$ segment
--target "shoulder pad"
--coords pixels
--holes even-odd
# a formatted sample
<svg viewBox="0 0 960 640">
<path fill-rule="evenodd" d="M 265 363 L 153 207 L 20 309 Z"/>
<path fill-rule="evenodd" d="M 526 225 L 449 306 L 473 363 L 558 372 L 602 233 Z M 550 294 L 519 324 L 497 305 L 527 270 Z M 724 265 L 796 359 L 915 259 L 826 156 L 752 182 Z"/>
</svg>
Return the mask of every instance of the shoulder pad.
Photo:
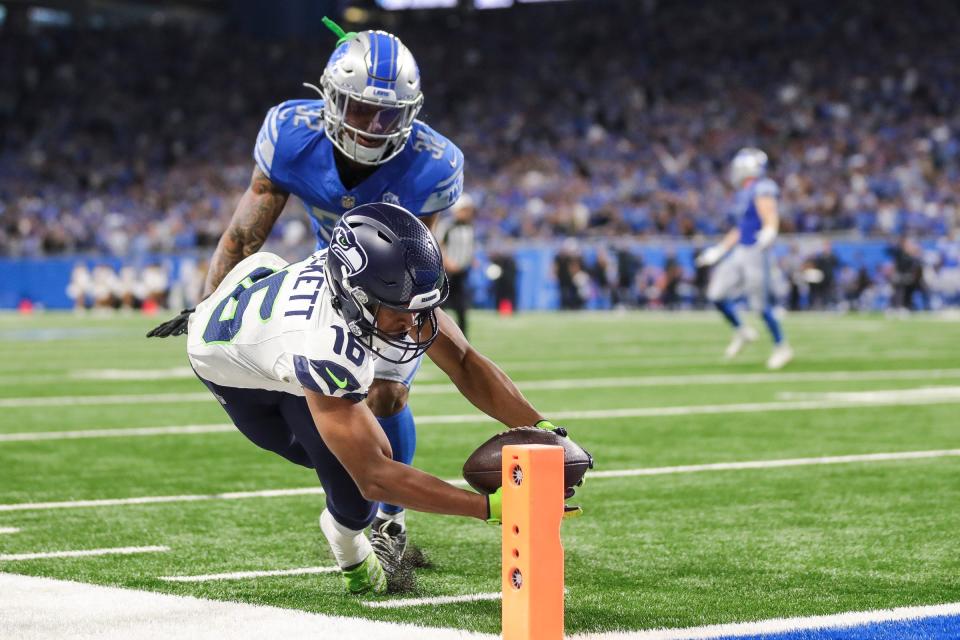
<svg viewBox="0 0 960 640">
<path fill-rule="evenodd" d="M 771 178 L 760 178 L 754 186 L 754 197 L 765 197 L 763 196 L 777 197 L 779 193 L 779 189 L 776 183 Z"/>
<path fill-rule="evenodd" d="M 260 129 L 254 151 L 254 158 L 258 166 L 266 176 L 276 183 L 287 188 L 290 174 L 289 165 L 306 142 L 318 135 L 325 135 L 322 112 L 323 100 L 299 100 L 286 101 L 275 106 L 269 110 Z"/>
<path fill-rule="evenodd" d="M 416 121 L 411 136 L 413 140 L 412 148 L 418 154 L 417 165 L 419 166 L 418 179 L 420 186 L 416 203 L 413 212 L 419 215 L 429 215 L 446 209 L 453 205 L 460 196 L 463 188 L 463 179 L 464 157 L 459 148 L 452 142 L 422 122 Z"/>
<path fill-rule="evenodd" d="M 324 395 L 343 398 L 356 402 L 365 398 L 373 377 L 370 355 L 353 337 L 348 328 L 338 325 L 320 330 L 313 338 L 304 355 L 293 355 L 294 369 L 298 380 L 303 387 Z"/>
</svg>

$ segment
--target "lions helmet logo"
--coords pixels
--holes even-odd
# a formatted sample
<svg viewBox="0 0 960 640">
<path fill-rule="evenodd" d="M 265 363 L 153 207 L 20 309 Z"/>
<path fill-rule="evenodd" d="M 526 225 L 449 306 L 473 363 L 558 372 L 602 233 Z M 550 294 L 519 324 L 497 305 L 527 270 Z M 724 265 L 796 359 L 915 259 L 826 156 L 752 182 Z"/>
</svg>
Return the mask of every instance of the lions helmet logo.
<svg viewBox="0 0 960 640">
<path fill-rule="evenodd" d="M 330 246 L 330 250 L 350 269 L 348 275 L 354 275 L 363 271 L 366 267 L 368 263 L 367 255 L 361 246 L 357 244 L 352 230 L 347 227 L 338 225 L 334 230 Z"/>
</svg>

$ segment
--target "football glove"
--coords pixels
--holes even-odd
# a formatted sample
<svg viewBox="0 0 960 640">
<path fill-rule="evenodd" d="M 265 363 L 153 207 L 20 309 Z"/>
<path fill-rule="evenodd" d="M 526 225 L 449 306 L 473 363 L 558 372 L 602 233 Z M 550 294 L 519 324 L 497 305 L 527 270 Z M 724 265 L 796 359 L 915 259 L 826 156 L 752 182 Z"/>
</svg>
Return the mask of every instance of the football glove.
<svg viewBox="0 0 960 640">
<path fill-rule="evenodd" d="M 495 492 L 486 496 L 487 500 L 487 514 L 486 523 L 494 525 L 502 525 L 502 487 L 499 487 Z M 573 506 L 564 504 L 563 518 L 573 517 L 577 517 L 583 514 L 582 508 L 578 506 Z M 574 490 L 571 488 L 565 490 L 565 500 L 573 496 Z"/>
<path fill-rule="evenodd" d="M 777 237 L 777 229 L 772 226 L 765 226 L 756 234 L 756 243 L 761 249 L 765 249 L 771 246 Z"/>
<path fill-rule="evenodd" d="M 723 257 L 726 252 L 722 245 L 714 245 L 703 250 L 696 259 L 695 264 L 699 267 L 705 267 L 714 265 Z"/>
<path fill-rule="evenodd" d="M 187 333 L 189 317 L 195 310 L 195 308 L 188 308 L 182 310 L 178 316 L 166 321 L 149 331 L 146 335 L 147 338 L 156 337 L 162 338 L 180 335 Z"/>
<path fill-rule="evenodd" d="M 533 426 L 543 429 L 549 430 L 562 437 L 569 437 L 566 429 L 561 426 L 559 427 L 554 425 L 551 421 L 545 419 L 538 422 Z M 589 469 L 594 469 L 594 459 L 591 453 L 584 448 L 584 452 L 589 456 Z M 565 499 L 569 499 L 573 494 L 573 488 L 568 488 L 569 495 L 565 495 Z M 578 487 L 583 485 L 585 480 L 586 475 L 574 486 Z"/>
</svg>

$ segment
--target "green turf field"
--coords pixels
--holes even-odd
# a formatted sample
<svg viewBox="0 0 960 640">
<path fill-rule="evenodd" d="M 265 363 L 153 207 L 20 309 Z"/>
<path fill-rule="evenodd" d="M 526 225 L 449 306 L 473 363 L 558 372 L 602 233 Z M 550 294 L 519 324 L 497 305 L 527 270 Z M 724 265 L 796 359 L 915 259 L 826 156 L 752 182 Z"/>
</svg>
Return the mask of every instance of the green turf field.
<svg viewBox="0 0 960 640">
<path fill-rule="evenodd" d="M 798 357 L 783 373 L 771 375 L 762 367 L 770 347 L 761 339 L 732 364 L 719 359 L 729 334 L 714 314 L 529 314 L 506 320 L 475 312 L 473 342 L 509 372 L 544 415 L 563 415 L 572 436 L 594 454 L 600 472 L 718 463 L 935 450 L 931 457 L 736 469 L 668 469 L 656 474 L 594 477 L 577 493 L 586 515 L 564 524 L 568 632 L 674 627 L 960 601 L 960 458 L 960 411 L 960 322 L 931 318 L 792 316 L 785 323 Z M 0 316 L 0 526 L 20 529 L 0 537 L 0 554 L 161 545 L 167 552 L 95 557 L 0 561 L 0 571 L 45 576 L 338 614 L 496 632 L 500 623 L 498 601 L 372 609 L 344 594 L 334 573 L 191 583 L 166 582 L 159 577 L 324 566 L 333 562 L 316 525 L 323 498 L 314 494 L 227 499 L 217 494 L 317 486 L 314 475 L 250 444 L 237 432 L 66 438 L 61 433 L 40 439 L 9 435 L 226 423 L 225 413 L 186 368 L 185 339 L 145 340 L 141 335 L 158 320 L 134 316 L 101 318 L 50 314 L 31 317 Z M 410 514 L 410 537 L 433 563 L 418 572 L 416 591 L 390 599 L 493 592 L 499 589 L 499 529 L 468 519 Z M 466 456 L 496 429 L 490 422 L 443 419 L 476 412 L 451 391 L 435 366 L 425 363 L 410 401 L 421 422 L 416 466 L 453 480 Z M 209 499 L 65 508 L 15 508 L 10 505 L 157 496 L 205 496 Z"/>
</svg>

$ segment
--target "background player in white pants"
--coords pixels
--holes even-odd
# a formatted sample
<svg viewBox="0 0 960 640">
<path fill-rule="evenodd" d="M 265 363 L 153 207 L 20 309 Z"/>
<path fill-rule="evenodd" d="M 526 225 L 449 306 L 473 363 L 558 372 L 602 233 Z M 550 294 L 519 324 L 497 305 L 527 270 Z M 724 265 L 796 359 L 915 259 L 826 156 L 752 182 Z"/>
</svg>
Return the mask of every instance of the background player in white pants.
<svg viewBox="0 0 960 640">
<path fill-rule="evenodd" d="M 735 197 L 735 211 L 739 218 L 738 226 L 730 230 L 719 244 L 709 247 L 696 259 L 699 266 L 717 265 L 713 270 L 706 295 L 734 328 L 734 335 L 725 352 L 727 359 L 737 356 L 745 345 L 756 340 L 757 332 L 750 326 L 743 324 L 735 306 L 738 299 L 746 297 L 751 307 L 760 312 L 775 345 L 767 363 L 768 369 L 780 369 L 793 359 L 793 350 L 786 341 L 780 323 L 775 314 L 775 284 L 779 278 L 770 249 L 778 233 L 779 221 L 777 198 L 779 190 L 775 182 L 766 177 L 767 155 L 757 148 L 744 148 L 737 153 L 731 164 L 731 182 L 738 190 Z"/>
</svg>

